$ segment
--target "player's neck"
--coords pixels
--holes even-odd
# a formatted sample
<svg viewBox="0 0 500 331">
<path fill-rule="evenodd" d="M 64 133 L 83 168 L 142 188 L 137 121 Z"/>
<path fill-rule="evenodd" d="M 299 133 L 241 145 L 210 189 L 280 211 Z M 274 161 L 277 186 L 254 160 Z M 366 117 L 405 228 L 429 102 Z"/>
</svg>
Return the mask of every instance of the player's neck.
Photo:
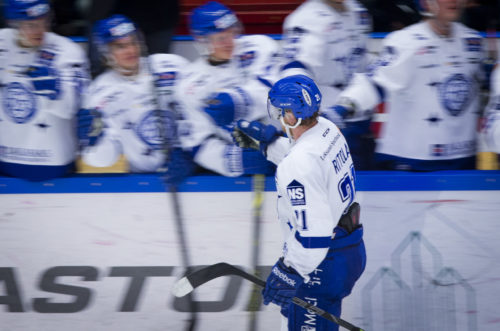
<svg viewBox="0 0 500 331">
<path fill-rule="evenodd" d="M 139 71 L 139 66 L 136 67 L 138 68 L 127 68 L 116 66 L 115 69 L 120 75 L 128 79 L 132 79 L 134 78 L 138 75 Z"/>
<path fill-rule="evenodd" d="M 452 35 L 452 22 L 439 20 L 435 18 L 429 18 L 428 22 L 432 30 L 438 35 L 442 37 L 451 37 Z"/>
<path fill-rule="evenodd" d="M 315 121 L 308 125 L 299 125 L 298 127 L 290 129 L 293 139 L 296 141 L 308 130 L 315 126 L 318 123 L 316 119 Z"/>
<path fill-rule="evenodd" d="M 210 65 L 215 66 L 216 66 L 228 63 L 231 60 L 227 59 L 220 59 L 213 56 L 209 56 L 208 61 Z"/>
<path fill-rule="evenodd" d="M 25 40 L 21 37 L 19 37 L 16 41 L 17 45 L 21 48 L 28 50 L 36 50 L 40 48 L 41 47 L 41 43 L 40 45 L 35 45 Z"/>
</svg>

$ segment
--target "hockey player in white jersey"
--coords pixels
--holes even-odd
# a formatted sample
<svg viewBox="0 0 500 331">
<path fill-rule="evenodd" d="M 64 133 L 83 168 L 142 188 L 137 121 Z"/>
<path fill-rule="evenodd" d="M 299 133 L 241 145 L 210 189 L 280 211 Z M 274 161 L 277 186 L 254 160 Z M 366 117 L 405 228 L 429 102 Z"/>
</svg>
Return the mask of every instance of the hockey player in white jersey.
<svg viewBox="0 0 500 331">
<path fill-rule="evenodd" d="M 84 51 L 81 47 L 68 39 L 48 31 L 51 17 L 49 2 L 45 0 L 10 0 L 5 2 L 5 16 L 11 28 L 0 29 L 0 83 L 1 89 L 0 100 L 0 173 L 32 180 L 42 180 L 62 176 L 74 170 L 77 144 L 73 117 L 80 106 L 80 97 L 88 80 L 87 63 Z"/>
<path fill-rule="evenodd" d="M 338 106 L 347 117 L 373 107 L 384 100 L 387 116 L 377 143 L 375 158 L 377 169 L 389 169 L 421 171 L 452 169 L 473 169 L 475 165 L 476 144 L 479 108 L 479 86 L 484 76 L 482 62 L 485 58 L 481 36 L 476 32 L 455 21 L 459 17 L 463 3 L 458 0 L 428 0 L 422 2 L 427 10 L 426 20 L 390 34 L 383 40 L 383 52 L 368 74 L 356 74 L 350 86 L 341 93 Z"/>
<path fill-rule="evenodd" d="M 238 129 L 234 134 L 242 146 L 252 146 L 257 142 L 270 160 L 277 162 L 276 181 L 278 197 L 278 216 L 284 236 L 283 254 L 272 268 L 263 291 L 264 304 L 274 303 L 281 306 L 281 314 L 288 319 L 282 322 L 282 330 L 298 331 L 307 330 L 338 330 L 338 326 L 290 303 L 292 297 L 296 296 L 336 316 L 340 316 L 342 299 L 349 295 L 355 283 L 364 271 L 366 260 L 362 226 L 359 222 L 359 205 L 356 197 L 355 170 L 347 142 L 335 124 L 319 115 L 322 96 L 317 86 L 309 77 L 302 75 L 293 75 L 277 81 L 269 92 L 269 115 L 280 121 L 289 138 L 280 137 L 274 128 L 257 122 L 238 121 Z"/>
<path fill-rule="evenodd" d="M 217 2 L 212 1 L 194 9 L 190 18 L 190 28 L 201 53 L 201 57 L 181 71 L 179 84 L 176 93 L 177 108 L 182 115 L 178 130 L 180 140 L 183 148 L 191 154 L 195 162 L 202 167 L 226 176 L 235 176 L 273 171 L 268 162 L 255 150 L 238 148 L 234 143 L 228 129 L 237 119 L 257 120 L 266 117 L 265 102 L 270 85 L 269 78 L 278 50 L 277 42 L 264 35 L 240 36 L 241 24 L 233 12 L 225 6 Z"/>
<path fill-rule="evenodd" d="M 487 118 L 485 126 L 483 129 L 483 133 L 485 134 L 486 142 L 488 151 L 491 151 L 500 154 L 500 67 L 497 66 L 493 72 L 491 76 L 490 90 L 490 94 L 489 101 L 486 112 L 486 118 Z"/>
<path fill-rule="evenodd" d="M 156 54 L 148 57 L 144 57 L 144 49 L 139 32 L 133 22 L 123 15 L 115 15 L 96 23 L 94 40 L 98 43 L 97 48 L 109 67 L 107 71 L 97 77 L 91 84 L 85 100 L 83 109 L 79 111 L 79 137 L 84 148 L 82 152 L 83 162 L 98 167 L 111 166 L 117 161 L 120 155 L 124 155 L 130 172 L 153 172 L 159 169 L 164 162 L 162 125 L 159 125 L 161 118 L 160 108 L 168 107 L 174 88 L 178 70 L 189 62 L 180 56 L 172 54 Z"/>
<path fill-rule="evenodd" d="M 331 108 L 336 104 L 339 93 L 348 85 L 354 73 L 364 72 L 368 63 L 367 45 L 368 39 L 368 34 L 371 30 L 371 18 L 367 10 L 356 0 L 307 0 L 286 18 L 283 26 L 284 36 L 284 61 L 281 74 L 282 77 L 295 74 L 302 74 L 312 77 L 318 85 L 323 95 L 322 110 L 325 116 L 335 122 L 341 129 L 349 144 L 357 170 L 370 169 L 373 155 L 374 141 L 370 131 L 370 115 L 361 113 L 355 117 L 344 120 Z"/>
</svg>

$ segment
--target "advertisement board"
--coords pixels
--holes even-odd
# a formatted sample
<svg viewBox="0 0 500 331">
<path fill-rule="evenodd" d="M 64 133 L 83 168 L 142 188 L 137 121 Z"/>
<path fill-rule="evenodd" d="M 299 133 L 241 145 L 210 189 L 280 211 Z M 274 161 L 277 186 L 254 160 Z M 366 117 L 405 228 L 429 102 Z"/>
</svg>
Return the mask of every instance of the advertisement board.
<svg viewBox="0 0 500 331">
<path fill-rule="evenodd" d="M 0 177 L 0 330 L 183 330 L 190 316 L 187 300 L 174 298 L 170 291 L 174 283 L 184 272 L 175 219 L 169 193 L 165 193 L 158 176 L 83 176 L 40 183 L 31 183 Z M 500 326 L 500 244 L 498 237 L 500 226 L 500 176 L 498 172 L 475 172 L 432 175 L 405 175 L 373 172 L 359 175 L 359 200 L 361 204 L 368 260 L 366 269 L 351 295 L 344 300 L 342 318 L 367 330 L 497 330 Z M 251 254 L 254 240 L 253 229 L 251 178 L 229 179 L 209 176 L 189 179 L 181 188 L 180 198 L 189 254 L 193 265 L 199 267 L 221 262 L 229 262 L 251 272 Z M 197 330 L 245 330 L 250 316 L 247 306 L 253 284 L 240 278 L 222 277 L 204 285 L 193 292 L 199 308 Z M 282 240 L 276 217 L 273 178 L 268 178 L 261 219 L 259 267 L 262 273 L 267 273 L 280 254 Z M 279 330 L 280 316 L 276 306 L 260 306 L 257 315 L 259 330 Z"/>
</svg>

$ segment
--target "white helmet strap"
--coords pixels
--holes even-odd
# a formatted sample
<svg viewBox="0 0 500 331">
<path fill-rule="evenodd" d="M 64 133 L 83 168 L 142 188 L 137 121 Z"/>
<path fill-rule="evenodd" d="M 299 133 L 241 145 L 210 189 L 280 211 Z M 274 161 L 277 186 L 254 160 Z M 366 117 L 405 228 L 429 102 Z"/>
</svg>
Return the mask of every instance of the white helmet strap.
<svg viewBox="0 0 500 331">
<path fill-rule="evenodd" d="M 300 124 L 301 124 L 302 120 L 301 118 L 298 118 L 296 123 L 293 126 L 285 123 L 284 116 L 280 116 L 280 121 L 283 126 L 284 126 L 285 130 L 290 142 L 292 142 L 293 138 L 291 134 L 291 129 L 297 128 Z"/>
</svg>

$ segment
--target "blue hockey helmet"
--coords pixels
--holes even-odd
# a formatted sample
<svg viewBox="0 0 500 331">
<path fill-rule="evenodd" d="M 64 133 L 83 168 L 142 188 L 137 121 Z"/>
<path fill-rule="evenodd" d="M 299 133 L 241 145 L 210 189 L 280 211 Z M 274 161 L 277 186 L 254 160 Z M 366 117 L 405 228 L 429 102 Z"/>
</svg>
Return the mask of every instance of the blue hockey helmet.
<svg viewBox="0 0 500 331">
<path fill-rule="evenodd" d="M 190 15 L 189 24 L 192 35 L 196 37 L 204 37 L 214 33 L 220 32 L 235 26 L 239 26 L 240 23 L 234 12 L 224 5 L 215 1 L 211 1 L 194 9 Z"/>
<path fill-rule="evenodd" d="M 6 20 L 33 20 L 49 14 L 50 10 L 50 6 L 48 0 L 6 0 L 4 7 L 4 12 Z"/>
<path fill-rule="evenodd" d="M 322 97 L 320 90 L 312 79 L 304 75 L 293 75 L 278 80 L 272 87 L 268 94 L 268 110 L 270 118 L 278 119 L 282 121 L 286 111 L 290 109 L 296 118 L 301 120 L 309 118 L 319 111 Z"/>
<path fill-rule="evenodd" d="M 137 33 L 137 29 L 134 23 L 130 19 L 123 15 L 117 14 L 110 17 L 101 20 L 97 22 L 94 26 L 94 34 L 96 41 L 100 44 L 108 44 L 112 42 L 125 37 L 129 35 Z"/>
</svg>

